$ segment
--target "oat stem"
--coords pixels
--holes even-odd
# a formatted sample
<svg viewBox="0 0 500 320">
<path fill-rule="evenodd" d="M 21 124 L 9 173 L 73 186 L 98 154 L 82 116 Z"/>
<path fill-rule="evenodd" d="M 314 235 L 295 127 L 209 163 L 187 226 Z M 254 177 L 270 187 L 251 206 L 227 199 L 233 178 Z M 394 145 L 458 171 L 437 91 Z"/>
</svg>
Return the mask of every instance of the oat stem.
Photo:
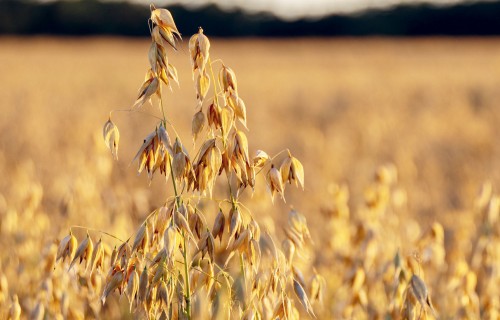
<svg viewBox="0 0 500 320">
<path fill-rule="evenodd" d="M 186 312 L 187 319 L 191 320 L 191 303 L 190 290 L 189 271 L 187 259 L 188 251 L 187 246 L 188 244 L 186 240 L 187 237 L 183 229 L 182 231 L 183 243 L 184 250 L 182 252 L 184 262 L 185 284 L 185 296 L 184 296 L 186 304 L 186 308 L 185 312 Z M 180 208 L 181 203 L 180 194 L 179 194 L 172 166 L 172 160 L 173 159 L 169 158 L 169 164 L 172 183 L 175 197 L 177 210 Z M 161 109 L 163 116 L 164 125 L 166 126 L 167 121 L 164 109 L 162 96 L 161 93 L 161 86 L 160 89 L 160 103 Z"/>
</svg>

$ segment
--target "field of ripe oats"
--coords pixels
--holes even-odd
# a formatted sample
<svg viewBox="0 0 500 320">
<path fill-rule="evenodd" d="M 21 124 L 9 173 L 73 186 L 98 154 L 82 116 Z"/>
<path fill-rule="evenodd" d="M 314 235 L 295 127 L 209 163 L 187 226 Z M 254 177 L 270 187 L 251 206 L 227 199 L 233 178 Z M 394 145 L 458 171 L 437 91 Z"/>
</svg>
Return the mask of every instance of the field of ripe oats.
<svg viewBox="0 0 500 320">
<path fill-rule="evenodd" d="M 262 264 L 269 263 L 269 268 L 254 276 L 244 263 L 245 251 L 231 261 L 232 273 L 227 278 L 223 259 L 211 273 L 205 270 L 207 257 L 195 263 L 195 241 L 189 245 L 193 318 L 278 318 L 310 317 L 314 313 L 318 319 L 498 319 L 500 310 L 500 143 L 500 39 L 378 39 L 211 40 L 210 56 L 217 73 L 223 63 L 236 73 L 239 95 L 246 103 L 248 149 L 252 158 L 259 149 L 272 156 L 287 148 L 305 166 L 305 191 L 288 185 L 285 190 L 286 204 L 276 195 L 273 206 L 264 177 L 269 166 L 258 175 L 254 193 L 248 187 L 241 196 L 242 211 L 260 224 Z M 130 247 L 140 233 L 148 234 L 154 244 L 154 227 L 139 228 L 149 213 L 173 201 L 173 185 L 158 175 L 150 182 L 145 172 L 137 176 L 137 162 L 131 162 L 145 139 L 158 126 L 158 103 L 147 103 L 136 112 L 112 112 L 113 123 L 120 129 L 119 160 L 115 161 L 103 141 L 102 128 L 112 110 L 131 108 L 148 67 L 149 41 L 113 38 L 0 38 L 0 318 L 74 319 L 147 317 L 142 308 L 153 318 L 161 316 L 181 317 L 187 291 L 182 273 L 157 277 L 160 266 L 154 268 L 141 237 L 138 245 L 143 251 L 120 265 L 112 265 L 113 248 L 130 237 Z M 163 92 L 165 112 L 193 160 L 203 140 L 193 145 L 190 125 L 198 104 L 186 39 L 177 52 L 168 51 L 168 62 L 176 66 L 180 85 Z M 89 273 L 88 260 L 68 271 L 70 259 L 55 262 L 61 241 L 71 233 L 81 245 L 89 234 L 95 249 L 102 238 L 104 256 L 103 267 Z M 120 280 L 102 305 L 103 292 L 116 275 L 140 274 L 147 265 L 148 292 L 131 296 L 131 281 Z M 292 207 L 306 218 L 311 241 L 298 241 L 289 213 Z M 206 217 L 206 228 L 211 230 L 218 207 L 199 205 L 200 198 L 189 198 Z M 176 280 L 167 283 L 170 303 L 162 302 L 161 289 L 167 278 Z M 221 244 L 215 239 L 216 253 L 223 251 L 230 229 Z M 230 207 L 221 202 L 227 230 Z M 308 297 L 300 299 L 301 293 L 290 279 L 299 283 Z M 224 294 L 211 292 L 207 281 Z M 224 192 L 214 192 L 214 198 L 225 198 Z M 134 258 L 142 262 L 130 267 Z M 168 127 L 173 141 L 175 132 Z"/>
</svg>

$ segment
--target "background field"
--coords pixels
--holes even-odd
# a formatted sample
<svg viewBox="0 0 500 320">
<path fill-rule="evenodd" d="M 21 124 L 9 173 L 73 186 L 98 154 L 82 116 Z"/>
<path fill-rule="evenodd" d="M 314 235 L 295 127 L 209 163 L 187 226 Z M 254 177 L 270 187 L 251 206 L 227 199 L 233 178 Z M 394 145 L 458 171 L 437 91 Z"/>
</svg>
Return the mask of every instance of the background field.
<svg viewBox="0 0 500 320">
<path fill-rule="evenodd" d="M 491 180 L 495 194 L 500 182 L 500 148 L 497 141 L 500 134 L 500 41 L 496 39 L 369 39 L 212 40 L 211 59 L 221 59 L 237 73 L 240 94 L 246 102 L 251 153 L 260 148 L 273 155 L 287 146 L 304 165 L 306 174 L 306 191 L 287 190 L 287 204 L 270 204 L 263 180 L 253 196 L 247 200 L 259 221 L 273 217 L 279 238 L 279 222 L 284 220 L 291 204 L 307 217 L 315 245 L 308 263 L 317 267 L 329 284 L 324 305 L 318 312 L 323 318 L 344 316 L 351 293 L 343 289 L 349 281 L 349 265 L 338 256 L 355 258 L 362 250 L 353 241 L 363 223 L 373 222 L 375 252 L 379 252 L 381 264 L 366 267 L 369 306 L 358 310 L 361 318 L 383 313 L 385 298 L 378 298 L 375 280 L 383 261 L 390 261 L 399 248 L 403 258 L 423 250 L 418 243 L 437 221 L 443 226 L 446 258 L 438 267 L 431 259 L 421 266 L 436 309 L 444 318 L 455 315 L 459 307 L 449 302 L 456 293 L 448 288 L 455 264 L 470 260 L 481 217 L 474 202 L 482 184 Z M 40 260 L 53 242 L 61 239 L 72 225 L 81 225 L 106 231 L 126 239 L 150 211 L 163 203 L 171 188 L 157 178 L 150 186 L 145 175 L 137 176 L 130 162 L 143 140 L 157 121 L 143 113 L 114 113 L 113 118 L 122 135 L 118 162 L 114 162 L 102 142 L 102 127 L 111 109 L 126 109 L 133 103 L 147 67 L 148 41 L 113 38 L 40 38 L 0 38 L 0 224 L 0 273 L 7 275 L 10 293 L 17 292 L 24 310 L 32 310 L 41 277 Z M 195 104 L 195 93 L 190 73 L 189 54 L 185 46 L 169 58 L 179 71 L 180 86 L 167 96 L 167 113 L 187 145 L 191 146 L 190 126 Z M 366 209 L 376 169 L 383 165 L 394 165 L 398 173 L 398 182 L 390 186 L 390 208 L 367 218 Z M 339 205 L 337 184 L 349 187 L 348 207 L 350 214 L 346 223 L 347 241 L 353 251 L 341 252 L 336 209 Z M 480 288 L 481 278 L 493 280 L 475 271 L 479 278 L 477 291 L 483 305 L 487 290 Z M 144 111 L 154 113 L 156 107 L 145 106 Z M 9 306 L 8 293 L 1 303 Z"/>
</svg>

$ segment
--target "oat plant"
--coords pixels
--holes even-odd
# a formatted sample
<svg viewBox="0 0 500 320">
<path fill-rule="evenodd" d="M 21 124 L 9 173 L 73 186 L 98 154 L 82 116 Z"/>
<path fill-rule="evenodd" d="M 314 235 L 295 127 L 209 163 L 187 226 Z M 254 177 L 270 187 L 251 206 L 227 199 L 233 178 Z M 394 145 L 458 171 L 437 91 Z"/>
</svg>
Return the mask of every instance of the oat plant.
<svg viewBox="0 0 500 320">
<path fill-rule="evenodd" d="M 108 298 L 112 295 L 126 296 L 130 311 L 139 318 L 158 319 L 242 318 L 247 319 L 296 319 L 301 314 L 316 317 L 312 304 L 321 299 L 325 287 L 323 278 L 315 272 L 311 279 L 306 279 L 296 263 L 305 247 L 312 243 L 305 217 L 294 209 L 290 211 L 287 225 L 282 228 L 286 237 L 279 248 L 276 244 L 276 235 L 260 227 L 254 215 L 242 201 L 242 195 L 266 186 L 256 182 L 257 176 L 263 176 L 273 202 L 276 194 L 285 202 L 285 188 L 290 184 L 304 189 L 304 170 L 300 161 L 287 149 L 272 157 L 260 149 L 252 153 L 249 149 L 246 106 L 239 93 L 236 73 L 219 59 L 213 61 L 210 56 L 210 42 L 201 27 L 189 40 L 189 58 L 192 68 L 192 77 L 196 93 L 196 107 L 192 120 L 192 140 L 198 147 L 195 154 L 190 154 L 185 146 L 187 142 L 178 134 L 166 111 L 165 96 L 179 84 L 176 68 L 169 62 L 168 51 L 177 49 L 182 38 L 169 11 L 151 6 L 150 26 L 151 40 L 148 57 L 150 67 L 141 86 L 136 100 L 128 111 L 145 111 L 146 105 L 152 104 L 158 123 L 145 138 L 133 159 L 139 173 L 147 174 L 149 179 L 160 175 L 172 186 L 173 194 L 167 194 L 163 206 L 144 214 L 144 220 L 127 240 L 117 243 L 117 239 L 108 233 L 89 229 L 85 238 L 79 243 L 71 231 L 60 243 L 56 259 L 66 261 L 68 269 L 80 268 L 80 272 L 93 279 L 102 273 L 103 282 L 91 281 L 102 305 L 109 303 Z M 120 134 L 111 114 L 103 129 L 105 143 L 117 161 Z M 214 198 L 216 194 L 225 194 L 222 200 Z M 101 239 L 109 235 L 107 244 Z"/>
</svg>

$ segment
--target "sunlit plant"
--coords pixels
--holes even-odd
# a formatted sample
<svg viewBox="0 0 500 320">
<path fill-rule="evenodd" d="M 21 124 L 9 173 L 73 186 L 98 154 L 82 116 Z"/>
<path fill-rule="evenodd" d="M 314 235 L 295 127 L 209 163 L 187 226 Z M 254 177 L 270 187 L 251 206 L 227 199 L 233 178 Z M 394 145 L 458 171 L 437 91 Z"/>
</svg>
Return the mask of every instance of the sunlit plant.
<svg viewBox="0 0 500 320">
<path fill-rule="evenodd" d="M 145 172 L 150 180 L 159 175 L 173 186 L 173 194 L 167 195 L 164 205 L 146 214 L 136 233 L 116 246 L 107 257 L 101 239 L 95 245 L 89 234 L 79 243 L 71 232 L 60 243 L 56 260 L 68 260 L 70 270 L 78 265 L 92 277 L 98 272 L 103 272 L 105 279 L 99 297 L 102 304 L 114 293 L 127 296 L 131 312 L 141 317 L 154 319 L 203 318 L 203 311 L 208 310 L 207 317 L 213 318 L 234 316 L 247 319 L 294 319 L 300 317 L 294 301 L 299 302 L 310 316 L 315 316 L 306 288 L 312 288 L 313 298 L 320 300 L 325 283 L 317 273 L 311 278 L 311 286 L 295 264 L 295 255 L 311 240 L 305 217 L 295 210 L 291 210 L 287 224 L 283 229 L 286 237 L 281 250 L 275 245 L 274 236 L 260 227 L 253 214 L 242 202 L 242 194 L 261 187 L 256 181 L 257 176 L 264 175 L 273 202 L 277 192 L 284 202 L 286 185 L 293 184 L 304 189 L 304 170 L 302 164 L 288 149 L 272 157 L 262 150 L 257 150 L 252 157 L 249 149 L 246 106 L 238 91 L 238 85 L 235 72 L 219 60 L 213 62 L 210 57 L 210 42 L 201 27 L 189 40 L 189 55 L 196 94 L 196 108 L 192 121 L 192 140 L 199 147 L 194 155 L 190 154 L 166 112 L 165 102 L 166 88 L 175 89 L 172 83 L 179 84 L 177 70 L 168 60 L 167 52 L 171 49 L 177 50 L 178 43 L 182 38 L 169 11 L 151 6 L 150 27 L 151 43 L 148 55 L 149 68 L 130 111 L 144 110 L 146 104 L 158 105 L 158 123 L 144 139 L 134 158 L 139 173 Z M 105 143 L 117 161 L 120 138 L 118 126 L 111 120 L 112 112 L 102 131 Z M 215 188 L 227 196 L 223 199 L 214 199 Z M 217 214 L 207 214 L 208 208 L 216 208 Z M 215 216 L 212 222 L 207 216 Z"/>
</svg>

